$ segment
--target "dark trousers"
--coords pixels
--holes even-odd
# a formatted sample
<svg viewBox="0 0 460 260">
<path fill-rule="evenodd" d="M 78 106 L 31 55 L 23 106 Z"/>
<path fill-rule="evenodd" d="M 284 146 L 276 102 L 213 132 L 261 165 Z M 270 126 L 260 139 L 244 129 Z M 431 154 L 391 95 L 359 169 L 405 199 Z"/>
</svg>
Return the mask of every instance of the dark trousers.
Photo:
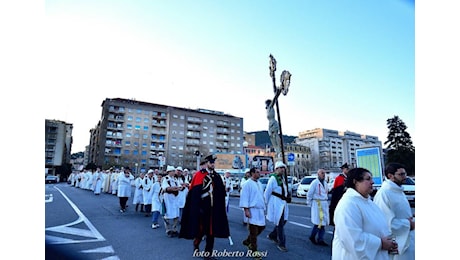
<svg viewBox="0 0 460 260">
<path fill-rule="evenodd" d="M 286 245 L 286 239 L 284 230 L 284 226 L 286 222 L 286 220 L 284 220 L 284 210 L 279 221 L 278 225 L 274 227 L 273 231 L 269 234 L 269 237 L 273 239 L 277 239 L 279 244 L 279 246 L 281 246 L 285 247 Z"/>
<path fill-rule="evenodd" d="M 258 250 L 257 243 L 257 239 L 258 235 L 260 235 L 265 228 L 265 226 L 261 226 L 250 224 L 248 224 L 249 235 L 248 236 L 243 242 L 243 244 L 249 244 L 248 248 L 252 250 L 252 251 L 256 251 Z"/>
<path fill-rule="evenodd" d="M 128 197 L 119 197 L 119 203 L 122 210 L 125 210 L 126 209 L 126 205 L 128 200 Z"/>
<path fill-rule="evenodd" d="M 323 224 L 320 229 L 318 226 L 319 225 L 314 225 L 314 226 L 311 232 L 310 236 L 311 238 L 315 238 L 318 233 L 318 237 L 317 242 L 324 241 L 325 228 Z"/>
<path fill-rule="evenodd" d="M 206 235 L 206 239 L 205 252 L 209 252 L 211 255 L 214 245 L 214 236 L 208 235 Z M 200 231 L 201 234 L 197 236 L 194 240 L 193 244 L 194 246 L 194 250 L 199 250 L 199 246 L 201 241 L 202 241 L 203 235 Z"/>
</svg>

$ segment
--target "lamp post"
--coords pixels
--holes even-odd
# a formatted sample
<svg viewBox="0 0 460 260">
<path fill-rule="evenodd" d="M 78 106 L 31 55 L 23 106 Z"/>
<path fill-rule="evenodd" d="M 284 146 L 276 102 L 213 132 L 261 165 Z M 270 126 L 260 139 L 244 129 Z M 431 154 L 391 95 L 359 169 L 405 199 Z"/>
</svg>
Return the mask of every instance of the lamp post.
<svg viewBox="0 0 460 260">
<path fill-rule="evenodd" d="M 244 152 L 245 158 L 245 168 L 251 168 L 249 167 L 248 166 L 248 160 L 247 149 L 248 145 L 249 145 L 247 141 L 244 141 L 242 145 L 243 145 Z"/>
<path fill-rule="evenodd" d="M 194 154 L 196 157 L 196 170 L 198 171 L 200 170 L 199 166 L 200 168 L 200 159 L 201 155 L 200 151 L 196 150 Z"/>
</svg>

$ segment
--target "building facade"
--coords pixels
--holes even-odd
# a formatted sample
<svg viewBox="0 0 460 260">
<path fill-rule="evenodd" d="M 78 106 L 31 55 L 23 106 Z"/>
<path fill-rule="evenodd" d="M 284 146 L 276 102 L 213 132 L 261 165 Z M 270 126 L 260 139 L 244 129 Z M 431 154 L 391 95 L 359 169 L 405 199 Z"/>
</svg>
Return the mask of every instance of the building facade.
<svg viewBox="0 0 460 260">
<path fill-rule="evenodd" d="M 64 165 L 70 163 L 70 157 L 72 142 L 72 135 L 73 125 L 62 121 L 56 120 L 51 120 L 45 119 L 45 174 L 56 175 L 56 168 Z"/>
<path fill-rule="evenodd" d="M 380 147 L 382 150 L 382 145 L 376 136 L 363 135 L 348 131 L 341 131 L 319 128 L 300 132 L 298 137 L 295 141 L 295 143 L 309 147 L 311 152 L 312 169 L 316 169 L 323 168 L 328 171 L 340 171 L 339 167 L 346 162 L 352 166 L 350 167 L 356 167 L 356 149 L 366 147 Z"/>
<path fill-rule="evenodd" d="M 200 157 L 213 153 L 229 153 L 242 154 L 244 137 L 243 126 L 243 119 L 217 111 L 202 109 L 191 109 L 162 105 L 127 99 L 116 98 L 112 99 L 107 98 L 103 102 L 101 119 L 97 124 L 95 128 L 90 130 L 89 161 L 104 168 L 126 166 L 133 168 L 136 172 L 153 168 L 161 168 L 167 165 L 181 166 L 190 169 L 196 169 L 199 159 L 196 154 L 197 150 Z"/>
</svg>

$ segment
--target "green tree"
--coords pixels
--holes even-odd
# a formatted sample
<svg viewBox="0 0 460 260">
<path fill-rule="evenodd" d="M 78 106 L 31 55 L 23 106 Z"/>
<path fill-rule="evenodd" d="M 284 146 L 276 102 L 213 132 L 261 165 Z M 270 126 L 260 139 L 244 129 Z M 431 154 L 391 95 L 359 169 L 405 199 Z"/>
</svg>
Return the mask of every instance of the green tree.
<svg viewBox="0 0 460 260">
<path fill-rule="evenodd" d="M 387 119 L 387 126 L 389 130 L 387 138 L 387 141 L 383 144 L 388 146 L 386 148 L 387 151 L 385 160 L 387 163 L 392 162 L 398 162 L 404 164 L 406 167 L 406 172 L 410 175 L 415 176 L 415 148 L 413 145 L 410 134 L 406 131 L 407 127 L 405 123 L 397 116 L 392 117 L 394 118 Z"/>
</svg>

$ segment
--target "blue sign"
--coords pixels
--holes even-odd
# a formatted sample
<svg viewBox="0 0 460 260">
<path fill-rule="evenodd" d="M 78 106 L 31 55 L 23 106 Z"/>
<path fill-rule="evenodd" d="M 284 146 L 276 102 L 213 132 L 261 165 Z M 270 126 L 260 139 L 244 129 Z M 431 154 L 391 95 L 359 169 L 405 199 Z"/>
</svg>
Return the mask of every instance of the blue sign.
<svg viewBox="0 0 460 260">
<path fill-rule="evenodd" d="M 289 153 L 288 156 L 288 160 L 289 162 L 293 162 L 295 159 L 295 157 L 293 153 Z"/>
</svg>

